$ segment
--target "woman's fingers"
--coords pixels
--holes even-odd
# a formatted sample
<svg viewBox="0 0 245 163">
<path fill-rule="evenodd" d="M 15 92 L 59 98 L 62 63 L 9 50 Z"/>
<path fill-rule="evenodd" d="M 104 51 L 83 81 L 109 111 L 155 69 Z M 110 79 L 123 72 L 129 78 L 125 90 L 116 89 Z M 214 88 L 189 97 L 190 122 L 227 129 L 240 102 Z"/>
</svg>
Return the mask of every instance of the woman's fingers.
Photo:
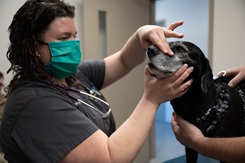
<svg viewBox="0 0 245 163">
<path fill-rule="evenodd" d="M 186 65 L 184 65 L 176 72 L 172 75 L 170 81 L 174 86 L 174 87 L 178 93 L 178 97 L 179 97 L 186 93 L 189 89 L 193 81 L 192 79 L 188 80 L 189 81 L 184 82 L 192 72 L 193 71 L 193 67 L 188 67 L 188 65 L 184 64 Z"/>
<path fill-rule="evenodd" d="M 166 38 L 174 37 L 175 38 L 183 38 L 184 36 L 183 34 L 173 31 L 176 28 L 182 25 L 183 23 L 183 21 L 179 21 L 172 24 L 167 28 L 158 26 L 145 26 L 144 30 L 140 31 L 141 36 L 143 32 L 141 31 L 146 31 L 146 35 L 143 37 L 141 38 L 144 38 L 142 42 L 143 47 L 147 48 L 151 45 L 154 44 L 158 47 L 165 53 L 171 55 L 173 55 L 173 53 L 169 46 L 167 41 Z"/>
<path fill-rule="evenodd" d="M 165 30 L 165 34 L 164 32 L 166 38 L 173 37 L 179 38 L 183 38 L 185 36 L 183 34 L 176 32 L 174 32 L 175 29 L 180 26 L 183 25 L 184 22 L 182 21 L 177 21 L 179 22 L 175 22 L 168 26 L 166 32 Z"/>
<path fill-rule="evenodd" d="M 180 26 L 183 25 L 184 21 L 178 21 L 176 22 L 175 22 L 168 26 L 167 28 L 173 31 L 176 30 L 174 29 Z"/>
<path fill-rule="evenodd" d="M 164 33 L 161 30 L 160 32 L 156 31 L 157 32 L 152 32 L 149 36 L 150 39 L 153 44 L 160 48 L 163 52 L 167 54 L 171 52 L 172 52 L 166 40 Z"/>
<path fill-rule="evenodd" d="M 183 83 L 193 70 L 193 67 L 188 67 L 187 63 L 186 65 L 185 63 L 182 67 L 171 76 L 171 82 L 173 82 L 177 85 L 179 85 Z"/>
</svg>

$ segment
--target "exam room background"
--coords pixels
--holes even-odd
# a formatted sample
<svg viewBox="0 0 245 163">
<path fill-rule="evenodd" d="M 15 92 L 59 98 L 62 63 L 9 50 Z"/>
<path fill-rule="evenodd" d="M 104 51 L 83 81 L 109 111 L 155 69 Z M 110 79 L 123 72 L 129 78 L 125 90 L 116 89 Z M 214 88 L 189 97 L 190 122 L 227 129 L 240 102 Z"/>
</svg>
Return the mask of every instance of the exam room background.
<svg viewBox="0 0 245 163">
<path fill-rule="evenodd" d="M 90 48 L 91 43 L 95 47 L 99 47 L 96 36 L 96 31 L 91 31 L 93 29 L 98 27 L 90 24 L 99 20 L 90 13 L 86 14 L 87 12 L 98 11 L 108 11 L 108 26 L 107 35 L 110 36 L 107 41 L 108 53 L 112 53 L 119 49 L 130 35 L 140 26 L 152 22 L 150 19 L 152 15 L 150 8 L 150 0 L 70 0 L 66 0 L 76 6 L 76 21 L 78 29 L 78 37 L 82 39 L 82 48 L 86 55 L 84 59 L 92 55 L 94 59 L 96 56 L 96 48 Z M 210 9 L 209 25 L 208 52 L 208 56 L 215 74 L 221 70 L 237 66 L 244 65 L 244 43 L 245 33 L 244 29 L 245 25 L 245 0 L 209 0 L 213 4 Z M 115 115 L 117 126 L 119 126 L 128 116 L 137 103 L 142 93 L 143 84 L 142 83 L 143 77 L 142 70 L 144 63 L 123 80 L 104 91 L 107 98 L 111 105 Z M 6 79 L 4 84 L 8 84 L 12 76 L 6 73 L 10 65 L 6 57 L 6 52 L 9 44 L 7 28 L 10 24 L 13 15 L 16 11 L 26 0 L 0 0 L 0 47 L 1 51 L 0 58 L 0 69 L 4 74 Z M 154 132 L 153 130 L 135 162 L 136 163 L 147 162 L 154 157 Z M 183 15 L 177 10 L 172 10 L 170 14 L 173 15 Z M 186 1 L 191 6 L 192 2 L 202 1 L 204 0 L 193 0 L 191 3 L 190 0 L 182 0 L 184 4 Z M 176 7 L 181 6 L 178 0 L 171 0 L 174 2 Z M 86 15 L 87 21 L 85 24 L 81 15 Z M 201 18 L 195 21 L 197 24 L 203 21 Z M 203 27 L 200 27 L 198 32 L 203 33 Z M 83 39 L 86 34 L 93 36 L 91 37 L 87 36 Z M 164 6 L 161 10 L 168 10 Z M 90 32 L 87 28 L 91 27 Z M 180 27 L 179 31 L 184 28 Z"/>
</svg>

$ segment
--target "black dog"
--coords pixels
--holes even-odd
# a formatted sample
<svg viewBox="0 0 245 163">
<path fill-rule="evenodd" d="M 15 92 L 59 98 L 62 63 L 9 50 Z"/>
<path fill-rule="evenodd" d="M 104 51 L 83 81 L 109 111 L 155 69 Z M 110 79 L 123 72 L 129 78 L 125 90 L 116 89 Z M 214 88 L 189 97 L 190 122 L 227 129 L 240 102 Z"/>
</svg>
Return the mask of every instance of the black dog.
<svg viewBox="0 0 245 163">
<path fill-rule="evenodd" d="M 172 74 L 180 68 L 184 63 L 194 67 L 194 71 L 188 77 L 194 79 L 191 87 L 185 95 L 170 101 L 175 112 L 180 115 L 186 120 L 197 126 L 202 131 L 205 136 L 212 137 L 228 137 L 245 136 L 245 83 L 244 81 L 234 88 L 229 87 L 227 84 L 230 79 L 222 75 L 214 77 L 208 60 L 200 49 L 192 43 L 183 41 L 169 42 L 170 47 L 174 53 L 173 57 L 168 56 L 167 54 L 163 54 L 157 47 L 153 45 L 149 47 L 147 51 L 148 65 L 150 72 L 159 78 L 162 78 Z M 197 162 L 198 153 L 191 149 L 186 148 L 186 161 L 189 163 L 193 163 Z"/>
</svg>

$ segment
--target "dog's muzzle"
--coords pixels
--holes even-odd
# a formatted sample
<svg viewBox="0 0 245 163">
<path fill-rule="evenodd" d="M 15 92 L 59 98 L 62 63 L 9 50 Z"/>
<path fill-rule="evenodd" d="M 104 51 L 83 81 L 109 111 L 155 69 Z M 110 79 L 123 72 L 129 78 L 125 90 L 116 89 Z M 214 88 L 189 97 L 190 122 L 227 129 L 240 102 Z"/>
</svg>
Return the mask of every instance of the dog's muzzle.
<svg viewBox="0 0 245 163">
<path fill-rule="evenodd" d="M 176 56 L 169 56 L 168 54 L 164 54 L 159 48 L 153 45 L 149 47 L 146 52 L 146 57 L 148 65 L 148 70 L 149 68 L 150 73 L 158 78 L 163 78 L 171 75 L 176 71 L 183 65 L 180 59 Z"/>
</svg>

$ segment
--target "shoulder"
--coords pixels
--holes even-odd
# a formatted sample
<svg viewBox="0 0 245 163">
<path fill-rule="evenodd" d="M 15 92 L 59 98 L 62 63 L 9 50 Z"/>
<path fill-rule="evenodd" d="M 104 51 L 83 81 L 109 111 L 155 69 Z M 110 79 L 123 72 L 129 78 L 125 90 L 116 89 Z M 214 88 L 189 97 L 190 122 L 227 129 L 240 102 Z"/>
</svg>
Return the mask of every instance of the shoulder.
<svg viewBox="0 0 245 163">
<path fill-rule="evenodd" d="M 36 99 L 40 99 L 46 97 L 58 97 L 62 99 L 66 97 L 61 93 L 61 92 L 54 88 L 46 84 L 41 82 L 31 81 L 23 81 L 25 82 L 21 82 L 13 91 L 9 96 L 7 100 L 8 103 L 10 101 L 16 103 L 16 100 L 20 101 L 22 103 L 29 101 L 32 101 Z"/>
<path fill-rule="evenodd" d="M 104 67 L 105 65 L 104 60 L 102 59 L 98 60 L 86 60 L 81 62 L 78 67 L 81 72 L 83 69 L 91 69 L 92 68 L 93 69 L 97 67 Z"/>
<path fill-rule="evenodd" d="M 82 74 L 83 75 L 89 79 L 93 76 L 99 74 L 104 74 L 105 68 L 105 64 L 104 60 L 100 59 L 102 60 L 89 60 L 83 61 L 79 64 L 77 74 L 78 75 Z"/>
<path fill-rule="evenodd" d="M 105 64 L 104 60 L 100 59 L 102 60 L 89 60 L 81 62 L 78 68 L 76 75 L 80 81 L 84 81 L 84 79 L 89 81 L 91 82 L 100 90 L 103 84 L 105 76 Z"/>
</svg>

